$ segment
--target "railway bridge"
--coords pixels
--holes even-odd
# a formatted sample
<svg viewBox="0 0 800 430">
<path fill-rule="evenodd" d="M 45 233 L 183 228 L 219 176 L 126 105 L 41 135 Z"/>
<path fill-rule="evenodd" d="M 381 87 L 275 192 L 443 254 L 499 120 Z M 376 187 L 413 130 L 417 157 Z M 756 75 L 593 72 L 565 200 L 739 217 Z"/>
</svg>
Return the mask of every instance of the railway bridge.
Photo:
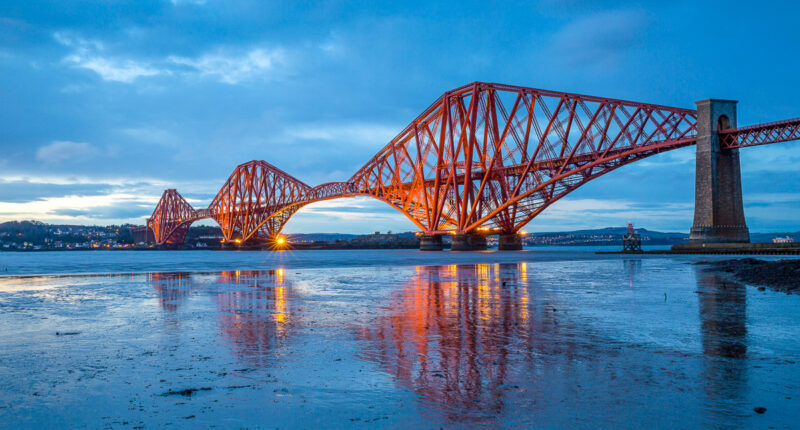
<svg viewBox="0 0 800 430">
<path fill-rule="evenodd" d="M 499 235 L 499 250 L 521 249 L 519 230 L 553 203 L 584 184 L 622 166 L 666 151 L 696 145 L 695 217 L 689 241 L 696 243 L 750 242 L 744 214 L 738 149 L 800 139 L 800 118 L 742 127 L 737 127 L 736 101 L 711 99 L 696 102 L 696 110 L 500 84 L 476 82 L 445 92 L 347 180 L 311 186 L 266 162 L 255 160 L 238 165 L 207 208 L 195 209 L 174 189 L 166 190 L 147 223 L 158 245 L 182 243 L 191 223 L 208 217 L 218 223 L 227 242 L 273 241 L 294 213 L 309 203 L 335 198 L 367 196 L 383 201 L 405 215 L 421 232 L 421 250 L 442 250 L 442 236 L 452 235 L 452 250 L 485 250 L 487 235 Z"/>
</svg>

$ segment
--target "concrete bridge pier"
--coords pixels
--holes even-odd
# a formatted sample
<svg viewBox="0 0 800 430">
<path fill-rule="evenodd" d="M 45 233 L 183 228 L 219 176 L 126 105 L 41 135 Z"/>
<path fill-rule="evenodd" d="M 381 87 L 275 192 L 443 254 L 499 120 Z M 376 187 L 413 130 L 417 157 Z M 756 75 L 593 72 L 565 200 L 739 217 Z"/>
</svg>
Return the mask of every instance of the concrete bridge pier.
<svg viewBox="0 0 800 430">
<path fill-rule="evenodd" d="M 466 251 L 487 250 L 487 240 L 484 235 L 474 234 L 457 234 L 452 237 L 451 251 Z"/>
<path fill-rule="evenodd" d="M 430 236 L 426 235 L 420 236 L 420 251 L 443 251 L 443 241 L 441 235 L 434 235 Z"/>
<path fill-rule="evenodd" d="M 510 233 L 506 234 L 499 234 L 498 249 L 499 251 L 506 250 L 511 251 L 518 250 L 522 250 L 522 238 L 519 234 L 515 233 Z"/>
<path fill-rule="evenodd" d="M 690 244 L 719 243 L 749 243 L 750 239 L 744 216 L 739 156 L 738 149 L 729 150 L 720 148 L 719 129 L 736 128 L 736 101 L 710 99 L 697 102 L 696 179 L 694 222 L 690 232 Z"/>
</svg>

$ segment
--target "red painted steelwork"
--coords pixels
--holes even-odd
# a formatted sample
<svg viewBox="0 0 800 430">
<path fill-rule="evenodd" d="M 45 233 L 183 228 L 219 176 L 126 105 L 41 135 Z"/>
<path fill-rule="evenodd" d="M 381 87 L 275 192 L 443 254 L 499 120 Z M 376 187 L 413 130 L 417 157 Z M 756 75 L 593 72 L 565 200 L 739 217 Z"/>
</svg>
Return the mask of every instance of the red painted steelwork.
<svg viewBox="0 0 800 430">
<path fill-rule="evenodd" d="M 213 200 L 208 209 L 208 213 L 220 226 L 226 240 L 234 240 L 247 241 L 253 237 L 267 239 L 276 237 L 291 215 L 301 207 L 298 202 L 305 199 L 311 187 L 264 161 L 251 161 L 237 167 Z"/>
<path fill-rule="evenodd" d="M 383 201 L 405 214 L 425 235 L 516 232 L 554 202 L 589 181 L 629 163 L 663 152 L 695 144 L 697 114 L 695 110 L 498 84 L 476 82 L 447 92 L 440 97 L 347 181 L 322 184 L 313 188 L 264 161 L 251 161 L 238 166 L 207 209 L 195 211 L 173 190 L 167 190 L 149 222 L 158 244 L 182 242 L 188 219 L 213 218 L 220 226 L 227 240 L 271 239 L 277 236 L 290 217 L 303 206 L 316 201 L 349 196 L 369 196 Z M 725 130 L 721 135 L 723 148 L 735 148 L 800 139 L 800 119 Z"/>
<path fill-rule="evenodd" d="M 151 217 L 147 221 L 147 225 L 153 232 L 157 244 L 161 245 L 166 244 L 178 244 L 183 243 L 186 234 L 191 223 L 198 219 L 197 211 L 174 189 L 167 189 L 164 192 Z"/>
<path fill-rule="evenodd" d="M 371 195 L 386 201 L 405 214 L 428 236 L 452 231 L 459 234 L 481 231 L 515 232 L 549 205 L 584 183 L 622 165 L 667 150 L 690 145 L 695 131 L 696 112 L 692 110 L 488 83 L 473 83 L 444 94 L 351 178 L 360 194 Z"/>
<path fill-rule="evenodd" d="M 725 130 L 720 133 L 721 146 L 726 149 L 731 149 L 796 140 L 800 139 L 800 118 L 793 119 L 741 127 L 730 130 Z"/>
</svg>

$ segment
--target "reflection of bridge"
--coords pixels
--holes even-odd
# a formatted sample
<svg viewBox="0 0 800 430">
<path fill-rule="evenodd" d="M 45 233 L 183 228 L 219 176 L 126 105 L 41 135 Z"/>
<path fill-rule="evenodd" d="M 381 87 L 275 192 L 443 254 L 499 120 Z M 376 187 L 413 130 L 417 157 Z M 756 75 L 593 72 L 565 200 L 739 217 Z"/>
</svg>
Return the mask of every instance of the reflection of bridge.
<svg viewBox="0 0 800 430">
<path fill-rule="evenodd" d="M 578 399 L 576 408 L 602 404 L 621 420 L 662 407 L 675 408 L 675 383 L 710 403 L 704 410 L 719 417 L 699 417 L 710 422 L 742 420 L 740 405 L 748 392 L 748 352 L 746 287 L 714 273 L 695 269 L 697 306 L 685 307 L 686 302 L 677 301 L 672 307 L 696 312 L 698 327 L 683 327 L 677 333 L 700 334 L 694 350 L 682 335 L 672 340 L 645 342 L 629 333 L 640 329 L 629 317 L 662 291 L 641 285 L 651 285 L 648 279 L 633 281 L 642 275 L 642 259 L 612 262 L 615 275 L 599 290 L 585 284 L 585 272 L 542 276 L 542 266 L 523 263 L 434 266 L 418 266 L 401 286 L 375 299 L 377 306 L 362 319 L 348 312 L 338 314 L 324 326 L 340 333 L 322 332 L 314 322 L 331 316 L 331 302 L 317 296 L 310 304 L 284 269 L 264 271 L 228 271 L 216 273 L 151 273 L 147 278 L 166 313 L 183 312 L 176 320 L 189 322 L 191 332 L 199 313 L 210 312 L 218 317 L 220 338 L 249 369 L 273 370 L 291 363 L 301 368 L 329 366 L 327 355 L 303 354 L 312 332 L 335 345 L 353 343 L 357 362 L 365 360 L 392 377 L 391 382 L 416 394 L 423 405 L 442 412 L 454 424 L 474 421 L 488 425 L 497 422 L 496 415 L 524 427 L 562 427 L 547 421 L 547 415 L 531 413 L 532 408 L 569 408 L 564 399 Z M 664 334 L 655 321 L 642 328 L 648 339 Z M 359 367 L 358 379 L 372 386 L 378 378 L 363 376 Z M 603 298 L 581 300 L 590 290 Z M 199 292 L 210 300 L 189 300 Z M 706 381 L 702 384 L 685 384 L 686 379 Z M 597 399 L 597 395 L 609 396 L 609 403 Z M 526 402 L 526 408 L 519 408 L 520 397 Z M 628 321 L 617 328 L 613 321 Z M 630 288 L 621 281 L 631 278 Z M 691 376 L 698 365 L 697 380 Z M 637 387 L 643 377 L 650 381 Z"/>
<path fill-rule="evenodd" d="M 628 365 L 642 366 L 644 374 L 651 374 L 666 365 L 684 369 L 660 343 L 645 345 L 629 338 L 624 328 L 599 331 L 590 318 L 567 309 L 575 305 L 575 290 L 566 289 L 551 295 L 540 271 L 520 263 L 420 267 L 403 287 L 393 292 L 390 303 L 378 317 L 365 323 L 357 335 L 362 348 L 360 357 L 376 362 L 401 386 L 414 391 L 428 405 L 436 406 L 457 422 L 470 420 L 494 423 L 494 416 L 513 417 L 518 391 L 543 403 L 552 397 L 560 409 L 563 405 L 558 396 L 585 399 L 583 406 L 597 400 L 581 394 L 581 385 L 564 393 L 561 388 L 585 383 L 589 392 L 601 387 L 617 402 L 626 396 L 614 392 L 613 383 L 630 384 L 632 375 L 621 368 Z M 746 387 L 746 365 L 739 360 L 747 355 L 745 286 L 698 268 L 696 278 L 701 342 L 702 374 L 707 376 L 704 393 L 711 402 L 740 398 Z M 564 427 L 536 420 L 547 418 L 525 411 L 523 415 L 537 424 L 516 423 L 522 427 Z M 625 260 L 621 271 L 631 277 L 641 272 L 641 260 Z M 575 287 L 575 279 L 567 275 L 557 279 Z M 640 396 L 654 387 L 635 390 Z M 602 295 L 614 290 L 612 281 Z M 641 291 L 638 300 L 650 293 Z"/>
<path fill-rule="evenodd" d="M 442 249 L 442 235 L 453 234 L 453 250 L 485 249 L 487 234 L 500 234 L 500 249 L 521 249 L 519 230 L 551 204 L 587 182 L 624 165 L 669 150 L 697 144 L 696 203 L 692 240 L 700 242 L 749 242 L 743 211 L 738 148 L 800 139 L 800 119 L 736 128 L 736 102 L 711 99 L 697 103 L 697 110 L 670 107 L 497 84 L 477 82 L 449 91 L 440 97 L 347 181 L 328 183 L 312 187 L 263 161 L 251 161 L 238 166 L 206 209 L 195 209 L 173 189 L 166 190 L 148 222 L 158 244 L 182 244 L 191 222 L 208 217 L 219 223 L 226 241 L 273 240 L 293 214 L 308 203 L 341 197 L 368 196 L 384 201 L 405 215 L 423 232 L 421 249 Z"/>
<path fill-rule="evenodd" d="M 503 408 L 503 387 L 515 367 L 508 358 L 516 351 L 533 349 L 538 340 L 529 331 L 551 335 L 557 326 L 546 312 L 538 312 L 540 304 L 531 304 L 526 263 L 492 265 L 485 264 L 418 267 L 414 276 L 392 296 L 391 313 L 379 317 L 365 326 L 359 333 L 359 340 L 364 344 L 362 356 L 381 364 L 382 369 L 396 378 L 398 383 L 443 408 L 461 414 L 479 411 L 497 413 Z M 572 347 L 565 342 L 566 351 Z"/>
<path fill-rule="evenodd" d="M 214 274 L 210 284 L 218 312 L 221 332 L 232 345 L 237 356 L 255 365 L 265 366 L 270 362 L 273 351 L 286 344 L 290 331 L 298 327 L 295 302 L 297 298 L 290 282 L 284 281 L 284 269 L 255 271 L 249 270 L 224 271 Z M 157 292 L 162 308 L 171 312 L 177 311 L 180 304 L 186 301 L 193 290 L 205 283 L 198 281 L 197 274 L 174 272 L 161 273 L 157 272 L 148 274 L 148 282 Z M 206 274 L 200 274 L 201 278 Z"/>
</svg>

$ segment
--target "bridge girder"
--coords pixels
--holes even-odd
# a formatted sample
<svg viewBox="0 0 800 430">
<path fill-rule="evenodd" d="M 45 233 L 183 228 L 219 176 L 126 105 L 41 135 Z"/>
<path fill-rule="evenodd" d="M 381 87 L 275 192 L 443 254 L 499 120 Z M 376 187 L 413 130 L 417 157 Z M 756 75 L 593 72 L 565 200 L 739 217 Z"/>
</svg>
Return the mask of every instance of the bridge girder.
<svg viewBox="0 0 800 430">
<path fill-rule="evenodd" d="M 512 233 L 547 206 L 585 181 L 600 175 L 620 162 L 631 162 L 664 150 L 689 145 L 695 129 L 696 113 L 692 110 L 497 84 L 475 83 L 445 93 L 386 146 L 350 179 L 362 194 L 371 194 L 391 202 L 418 220 L 426 235 L 452 231 L 458 234 L 471 233 L 480 228 Z"/>
<path fill-rule="evenodd" d="M 250 161 L 236 168 L 207 209 L 195 210 L 173 190 L 167 190 L 148 223 L 154 231 L 158 244 L 181 242 L 191 221 L 207 217 L 214 219 L 220 226 L 226 241 L 275 238 L 294 213 L 308 203 L 341 197 L 368 196 L 385 202 L 403 213 L 426 235 L 498 232 L 515 233 L 551 204 L 587 182 L 622 166 L 659 153 L 696 144 L 697 110 L 490 83 L 475 82 L 444 93 L 405 128 L 347 181 L 327 183 L 312 187 L 264 161 Z M 722 146 L 727 149 L 800 139 L 800 119 L 720 131 Z"/>
<path fill-rule="evenodd" d="M 197 211 L 174 189 L 166 189 L 163 194 L 146 225 L 152 230 L 156 243 L 160 245 L 169 244 L 171 245 L 183 243 L 187 232 L 191 223 L 198 219 Z"/>
<path fill-rule="evenodd" d="M 237 167 L 209 205 L 208 214 L 220 225 L 224 238 L 229 241 L 238 240 L 244 242 L 253 238 L 266 240 L 277 236 L 287 221 L 300 207 L 296 203 L 304 198 L 312 188 L 308 185 L 264 161 L 254 160 L 237 166 Z"/>
</svg>

